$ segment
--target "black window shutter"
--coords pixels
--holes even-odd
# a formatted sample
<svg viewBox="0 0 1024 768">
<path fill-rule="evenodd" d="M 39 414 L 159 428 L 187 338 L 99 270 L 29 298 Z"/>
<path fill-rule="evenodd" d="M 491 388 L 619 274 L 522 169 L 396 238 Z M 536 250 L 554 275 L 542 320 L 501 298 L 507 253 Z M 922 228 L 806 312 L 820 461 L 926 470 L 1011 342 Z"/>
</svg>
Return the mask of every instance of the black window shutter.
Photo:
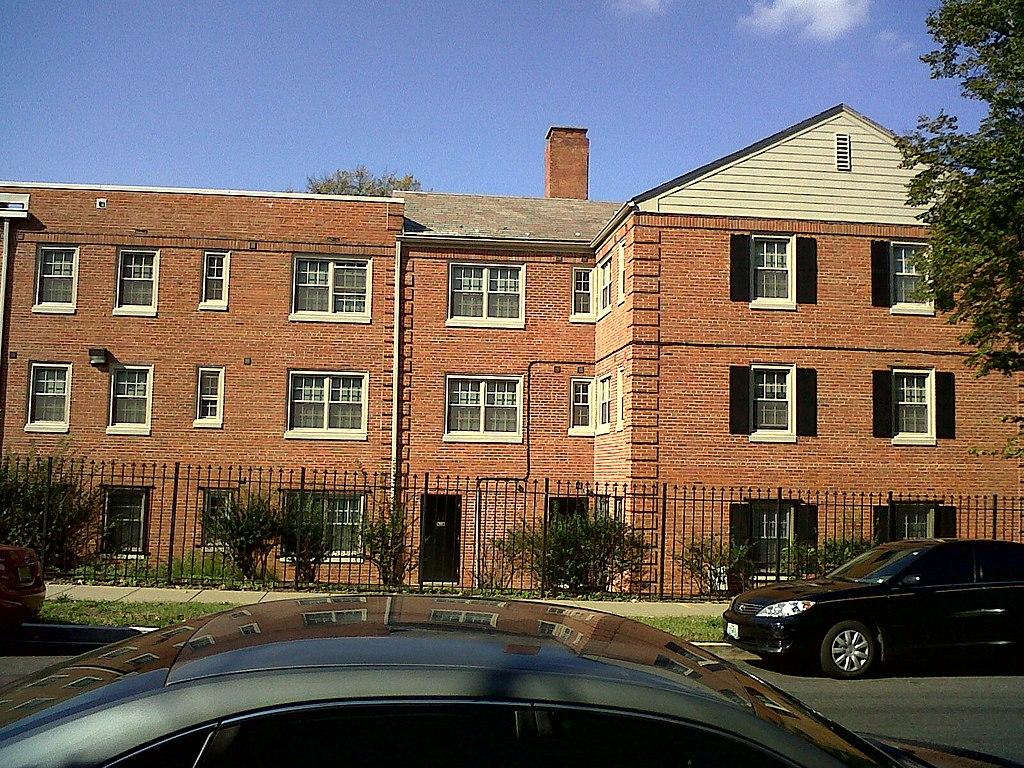
<svg viewBox="0 0 1024 768">
<path fill-rule="evenodd" d="M 796 378 L 796 435 L 801 436 L 817 436 L 817 374 L 815 369 L 798 367 Z"/>
<path fill-rule="evenodd" d="M 796 238 L 796 301 L 800 304 L 817 304 L 817 277 L 818 273 L 817 258 L 817 243 L 815 238 L 800 237 Z"/>
<path fill-rule="evenodd" d="M 732 234 L 730 242 L 730 300 L 746 302 L 751 301 L 751 263 L 750 258 L 751 236 L 743 234 Z"/>
<path fill-rule="evenodd" d="M 730 536 L 731 548 L 737 548 L 748 544 L 753 536 L 751 504 L 742 502 L 738 502 L 729 504 Z"/>
<path fill-rule="evenodd" d="M 877 370 L 872 372 L 873 388 L 873 437 L 893 437 L 893 408 L 892 373 L 888 370 L 881 371 Z"/>
<path fill-rule="evenodd" d="M 797 542 L 813 546 L 817 546 L 818 534 L 818 505 L 802 503 L 797 504 L 795 515 L 795 537 Z"/>
<path fill-rule="evenodd" d="M 886 241 L 872 241 L 871 248 L 872 296 L 872 306 L 887 307 L 892 306 L 891 293 L 891 286 L 892 282 L 890 254 L 890 243 Z"/>
<path fill-rule="evenodd" d="M 892 540 L 892 509 L 888 506 L 873 506 L 874 536 L 874 543 L 878 544 L 887 542 Z"/>
<path fill-rule="evenodd" d="M 750 372 L 747 366 L 730 366 L 729 396 L 730 400 L 729 408 L 730 418 L 730 434 L 750 434 Z"/>
<path fill-rule="evenodd" d="M 956 538 L 957 534 L 956 514 L 957 510 L 955 506 L 938 506 L 935 511 L 934 532 L 936 538 Z"/>
<path fill-rule="evenodd" d="M 952 439 L 956 438 L 955 429 L 955 375 L 950 372 L 936 372 L 935 376 L 936 408 L 936 436 L 940 439 Z"/>
</svg>

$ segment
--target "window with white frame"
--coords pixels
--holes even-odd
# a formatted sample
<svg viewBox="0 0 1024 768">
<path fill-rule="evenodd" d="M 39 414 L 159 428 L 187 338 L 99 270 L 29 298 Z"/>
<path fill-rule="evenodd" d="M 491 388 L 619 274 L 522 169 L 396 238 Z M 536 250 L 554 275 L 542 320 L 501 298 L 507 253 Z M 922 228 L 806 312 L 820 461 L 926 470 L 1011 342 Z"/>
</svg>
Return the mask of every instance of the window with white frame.
<svg viewBox="0 0 1024 768">
<path fill-rule="evenodd" d="M 902 312 L 933 313 L 933 302 L 926 298 L 922 298 L 919 292 L 923 289 L 925 278 L 923 272 L 918 269 L 917 262 L 926 247 L 922 243 L 891 243 L 892 281 L 892 311 L 896 314 Z"/>
<path fill-rule="evenodd" d="M 620 242 L 617 249 L 617 262 L 618 284 L 618 303 L 622 304 L 625 299 L 625 248 L 624 243 Z"/>
<path fill-rule="evenodd" d="M 616 420 L 617 430 L 622 431 L 624 428 L 625 402 L 624 370 L 621 366 L 617 371 L 616 384 L 617 405 Z"/>
<path fill-rule="evenodd" d="M 69 430 L 71 372 L 72 368 L 71 364 L 54 364 L 32 363 L 30 369 L 30 386 L 28 408 L 28 417 L 25 430 L 31 432 L 48 432 L 63 433 Z"/>
<path fill-rule="evenodd" d="M 296 257 L 294 272 L 293 308 L 289 319 L 300 320 L 350 322 L 370 322 L 371 314 L 372 262 L 367 259 L 351 259 Z"/>
<path fill-rule="evenodd" d="M 762 305 L 795 306 L 795 274 L 792 242 L 792 237 L 762 237 L 756 236 L 751 239 L 753 252 L 751 261 L 753 273 L 752 288 L 753 288 L 752 305 Z"/>
<path fill-rule="evenodd" d="M 796 434 L 795 423 L 795 366 L 752 366 L 751 371 L 751 421 L 752 429 L 750 437 L 751 441 L 795 441 Z"/>
<path fill-rule="evenodd" d="M 449 313 L 448 324 L 456 326 L 491 326 L 524 327 L 524 271 L 524 266 L 452 264 L 450 268 Z"/>
<path fill-rule="evenodd" d="M 145 550 L 146 523 L 149 492 L 144 488 L 107 488 L 105 498 L 103 540 L 103 550 L 106 555 L 134 555 L 143 554 Z"/>
<path fill-rule="evenodd" d="M 203 496 L 201 541 L 200 545 L 206 547 L 215 545 L 219 543 L 213 531 L 231 510 L 231 508 L 235 501 L 235 490 L 228 488 L 202 488 Z"/>
<path fill-rule="evenodd" d="M 205 251 L 203 258 L 202 298 L 199 308 L 203 310 L 226 310 L 228 306 L 228 289 L 230 266 L 230 253 L 223 251 Z"/>
<path fill-rule="evenodd" d="M 570 434 L 577 434 L 592 435 L 594 427 L 593 422 L 593 406 L 592 399 L 593 379 L 587 378 L 576 378 L 571 380 L 571 393 Z"/>
<path fill-rule="evenodd" d="M 339 493 L 332 491 L 303 491 L 299 492 L 288 492 L 285 503 L 289 506 L 292 512 L 308 518 L 305 522 L 322 528 L 327 551 L 332 558 L 360 558 L 362 551 L 362 541 L 361 537 L 365 504 L 365 495 L 355 493 Z M 286 536 L 282 540 L 282 553 L 287 557 L 293 555 L 299 543 Z"/>
<path fill-rule="evenodd" d="M 41 246 L 38 253 L 36 294 L 33 308 L 34 312 L 73 313 L 76 307 L 77 293 L 78 248 L 64 246 Z"/>
<path fill-rule="evenodd" d="M 345 372 L 312 372 L 300 371 L 290 373 L 289 384 L 289 412 L 287 438 L 342 439 L 365 439 L 367 434 L 367 402 L 368 374 Z"/>
<path fill-rule="evenodd" d="M 594 272 L 592 268 L 573 268 L 572 309 L 570 320 L 577 320 L 592 321 L 594 317 L 593 284 Z"/>
<path fill-rule="evenodd" d="M 597 431 L 601 433 L 609 431 L 610 427 L 612 414 L 611 395 L 611 384 L 612 378 L 610 375 L 599 378 L 597 382 L 598 400 L 598 410 Z"/>
<path fill-rule="evenodd" d="M 603 313 L 611 309 L 612 300 L 611 255 L 609 254 L 596 268 L 596 278 L 599 300 L 599 313 Z"/>
<path fill-rule="evenodd" d="M 935 428 L 934 370 L 894 370 L 893 375 L 894 397 L 894 435 L 892 441 L 896 444 L 934 444 L 936 439 Z"/>
<path fill-rule="evenodd" d="M 197 373 L 197 402 L 196 417 L 194 423 L 194 427 L 221 427 L 223 423 L 224 380 L 225 374 L 223 367 L 200 367 Z"/>
<path fill-rule="evenodd" d="M 111 371 L 111 400 L 109 424 L 106 430 L 108 434 L 150 435 L 153 366 L 114 366 Z"/>
<path fill-rule="evenodd" d="M 521 442 L 521 415 L 522 411 L 521 390 L 521 378 L 448 376 L 447 380 L 446 441 Z"/>
<path fill-rule="evenodd" d="M 119 253 L 117 292 L 114 314 L 129 315 L 155 316 L 157 311 L 159 272 L 159 251 L 122 249 Z"/>
</svg>

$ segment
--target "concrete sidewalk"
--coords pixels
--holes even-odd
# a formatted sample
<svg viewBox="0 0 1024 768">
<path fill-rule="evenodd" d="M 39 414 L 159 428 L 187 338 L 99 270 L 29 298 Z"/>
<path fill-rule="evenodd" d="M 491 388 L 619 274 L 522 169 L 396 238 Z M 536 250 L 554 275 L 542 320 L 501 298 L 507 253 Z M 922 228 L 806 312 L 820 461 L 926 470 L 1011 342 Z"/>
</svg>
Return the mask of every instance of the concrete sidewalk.
<svg viewBox="0 0 1024 768">
<path fill-rule="evenodd" d="M 164 588 L 80 585 L 54 583 L 47 586 L 46 599 L 51 600 L 61 597 L 73 600 L 117 601 L 130 602 L 162 602 L 231 603 L 240 605 L 279 600 L 324 593 L 290 591 L 285 592 L 183 588 Z M 709 602 L 608 601 L 545 600 L 546 602 L 592 609 L 623 616 L 664 617 L 720 616 L 729 603 Z"/>
</svg>

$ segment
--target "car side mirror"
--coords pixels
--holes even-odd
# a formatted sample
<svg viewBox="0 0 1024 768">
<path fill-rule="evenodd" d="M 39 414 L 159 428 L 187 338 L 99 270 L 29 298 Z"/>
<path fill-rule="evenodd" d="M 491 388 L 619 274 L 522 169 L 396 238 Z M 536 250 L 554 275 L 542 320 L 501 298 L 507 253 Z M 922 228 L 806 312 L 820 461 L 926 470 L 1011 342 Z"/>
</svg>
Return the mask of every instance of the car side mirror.
<svg viewBox="0 0 1024 768">
<path fill-rule="evenodd" d="M 917 574 L 912 574 L 904 576 L 900 581 L 901 586 L 915 586 L 920 584 L 922 580 L 921 576 Z"/>
</svg>

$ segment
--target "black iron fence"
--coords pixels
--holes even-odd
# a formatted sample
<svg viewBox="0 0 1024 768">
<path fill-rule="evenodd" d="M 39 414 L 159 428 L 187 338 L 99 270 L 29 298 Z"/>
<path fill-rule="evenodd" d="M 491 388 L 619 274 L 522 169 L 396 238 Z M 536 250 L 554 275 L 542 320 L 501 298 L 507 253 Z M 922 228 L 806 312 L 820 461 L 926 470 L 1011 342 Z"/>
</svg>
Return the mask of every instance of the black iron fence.
<svg viewBox="0 0 1024 768">
<path fill-rule="evenodd" d="M 223 467 L 7 457 L 0 464 L 0 542 L 30 545 L 40 554 L 47 578 L 116 584 L 279 588 L 414 589 L 536 594 L 622 594 L 650 598 L 716 598 L 765 581 L 820 576 L 879 542 L 904 538 L 949 537 L 1024 540 L 1024 497 L 989 494 L 925 495 L 689 485 L 592 483 L 551 479 L 505 480 L 424 474 L 399 477 L 319 468 Z"/>
</svg>

